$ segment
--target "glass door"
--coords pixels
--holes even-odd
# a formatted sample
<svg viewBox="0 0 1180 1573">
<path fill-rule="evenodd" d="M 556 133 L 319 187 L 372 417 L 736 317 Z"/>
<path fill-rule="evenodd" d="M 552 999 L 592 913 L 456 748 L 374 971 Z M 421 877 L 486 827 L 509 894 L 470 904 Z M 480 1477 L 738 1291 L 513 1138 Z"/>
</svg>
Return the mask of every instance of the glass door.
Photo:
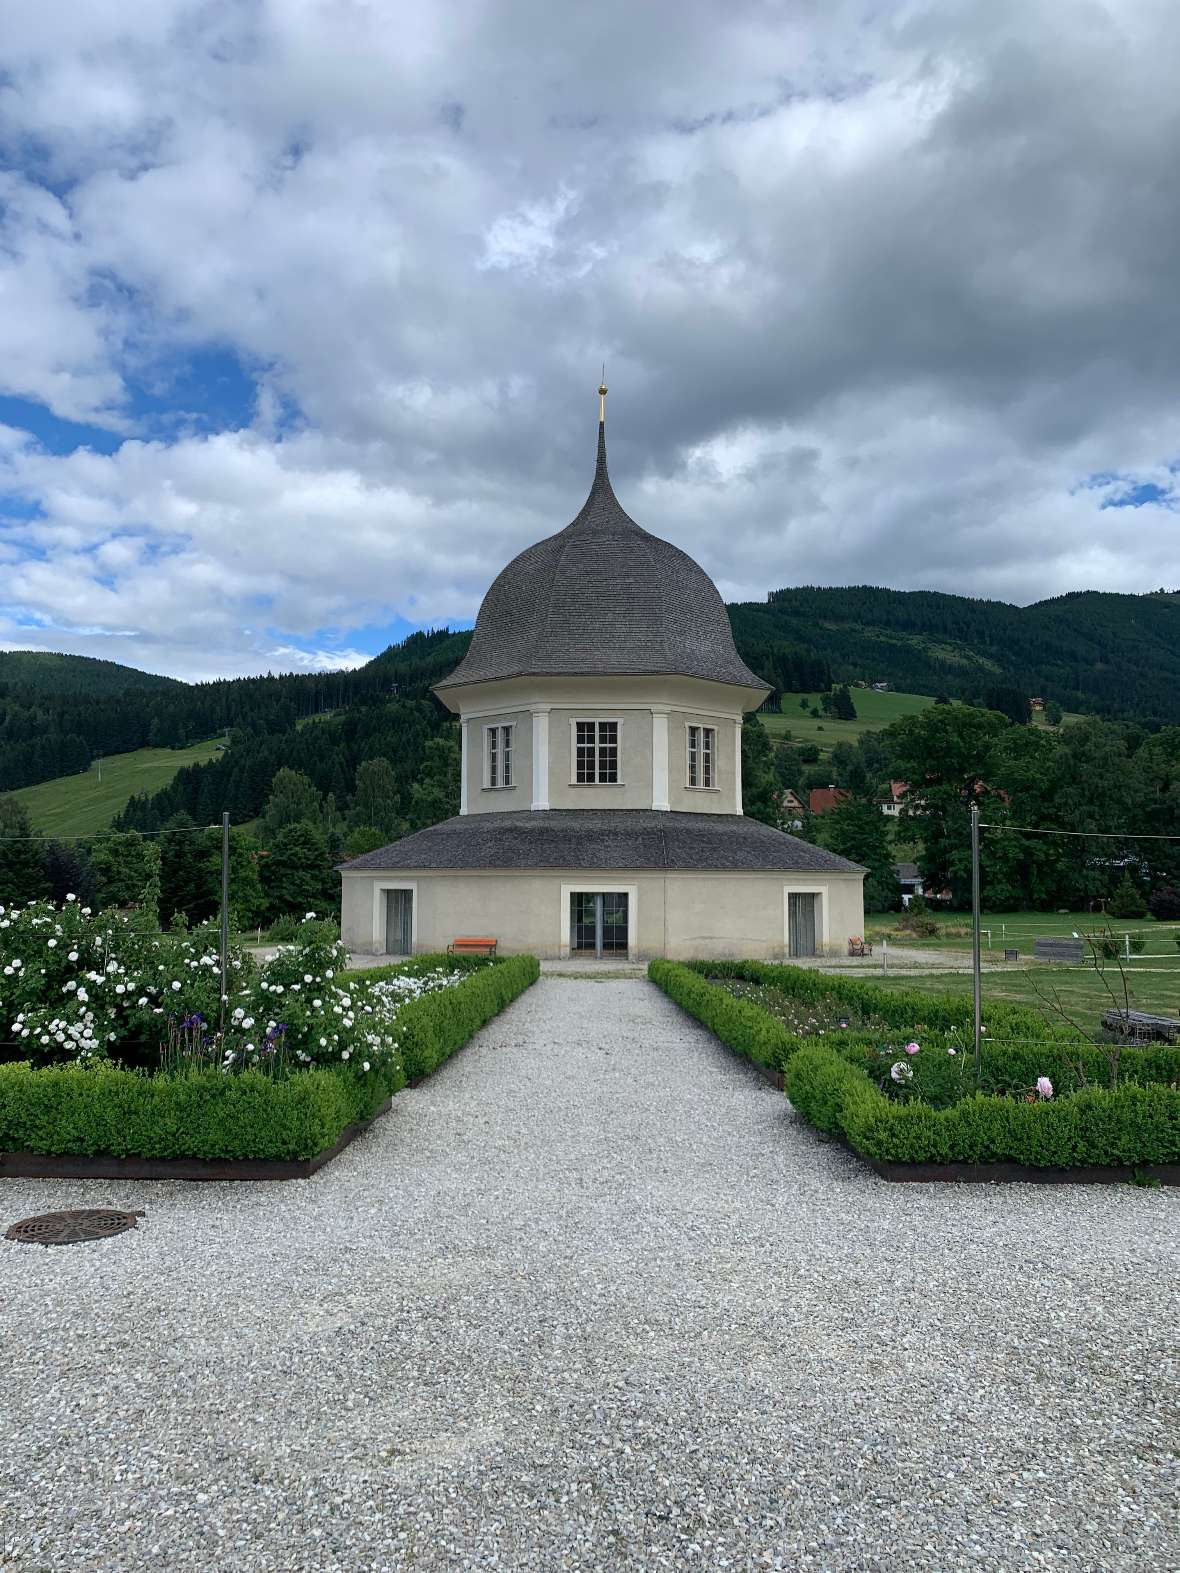
<svg viewBox="0 0 1180 1573">
<path fill-rule="evenodd" d="M 408 956 L 412 954 L 413 910 L 413 891 L 406 889 L 386 891 L 386 955 Z"/>
<path fill-rule="evenodd" d="M 627 893 L 573 892 L 570 899 L 570 954 L 587 956 L 626 955 L 629 951 L 629 899 Z"/>
<path fill-rule="evenodd" d="M 601 904 L 601 931 L 600 954 L 619 955 L 628 953 L 628 893 L 605 893 L 598 898 Z"/>
<path fill-rule="evenodd" d="M 575 893 L 571 894 L 571 924 L 570 947 L 571 954 L 598 955 L 598 903 L 600 898 L 592 893 Z"/>
</svg>

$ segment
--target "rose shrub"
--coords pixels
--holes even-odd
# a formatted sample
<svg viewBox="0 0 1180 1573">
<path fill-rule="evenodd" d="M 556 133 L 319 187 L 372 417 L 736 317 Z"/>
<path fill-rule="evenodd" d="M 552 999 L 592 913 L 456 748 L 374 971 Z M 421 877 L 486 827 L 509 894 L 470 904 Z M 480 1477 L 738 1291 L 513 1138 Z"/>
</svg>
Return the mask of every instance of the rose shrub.
<svg viewBox="0 0 1180 1573">
<path fill-rule="evenodd" d="M 0 910 L 0 1035 L 6 1059 L 27 1059 L 35 1064 L 90 1063 L 111 1059 L 142 1068 L 176 1071 L 217 1065 L 230 1072 L 252 1067 L 276 1073 L 295 1067 L 346 1065 L 361 1074 L 384 1064 L 399 1051 L 397 1014 L 407 1002 L 461 982 L 468 974 L 428 962 L 403 975 L 346 975 L 347 956 L 332 924 L 308 914 L 294 940 L 261 969 L 249 954 L 236 948 L 229 953 L 225 1038 L 219 1039 L 220 965 L 215 931 L 146 935 L 117 913 L 96 914 L 69 898 L 60 908 L 46 901 Z"/>
</svg>

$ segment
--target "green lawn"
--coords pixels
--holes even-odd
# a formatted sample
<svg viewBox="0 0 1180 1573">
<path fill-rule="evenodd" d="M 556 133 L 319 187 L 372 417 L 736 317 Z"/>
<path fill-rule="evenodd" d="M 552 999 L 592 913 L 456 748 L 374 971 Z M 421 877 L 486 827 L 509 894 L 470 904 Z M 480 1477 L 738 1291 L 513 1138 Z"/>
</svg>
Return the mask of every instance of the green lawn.
<svg viewBox="0 0 1180 1573">
<path fill-rule="evenodd" d="M 985 1014 L 988 1000 L 1005 1000 L 1041 1010 L 1050 1019 L 1060 1019 L 1042 997 L 1056 998 L 1079 1026 L 1088 1031 L 1097 1030 L 1102 1012 L 1112 1004 L 1110 993 L 1092 970 L 1041 963 L 1034 967 L 982 973 L 982 992 Z M 1180 1014 L 1180 967 L 1168 972 L 1132 970 L 1129 975 L 1132 1008 L 1173 1016 Z M 973 991 L 970 971 L 912 976 L 900 973 L 873 976 L 872 981 L 890 989 L 915 989 L 924 993 L 957 995 L 969 1002 Z M 1121 985 L 1116 971 L 1109 970 L 1106 978 L 1121 1000 Z"/>
<path fill-rule="evenodd" d="M 1079 912 L 1042 913 L 1025 911 L 981 913 L 982 944 L 984 951 L 1001 951 L 1010 946 L 1031 957 L 1036 937 L 1070 937 L 1075 930 L 1081 935 L 1106 927 L 1120 937 L 1128 933 L 1145 941 L 1144 966 L 1153 958 L 1150 953 L 1165 952 L 1180 958 L 1180 951 L 1175 948 L 1174 936 L 1180 933 L 1180 924 L 1157 923 L 1154 919 L 1120 920 L 1099 913 Z M 903 936 L 898 927 L 899 914 L 888 913 L 866 916 L 867 937 L 878 939 L 887 932 L 891 935 L 890 944 L 903 944 L 969 951 L 971 946 L 971 918 L 969 912 L 932 915 L 940 930 L 939 936 L 925 939 Z M 1157 965 L 1169 958 L 1155 957 Z"/>
<path fill-rule="evenodd" d="M 66 776 L 15 791 L 10 795 L 25 806 L 36 832 L 49 835 L 91 835 L 107 827 L 135 792 L 153 792 L 167 785 L 181 767 L 211 760 L 224 745 L 221 737 L 182 749 L 148 748 L 106 757 L 83 774 Z"/>
<path fill-rule="evenodd" d="M 799 704 L 804 699 L 808 707 L 819 704 L 819 695 L 783 694 L 781 714 L 759 712 L 758 717 L 772 737 L 780 737 L 789 731 L 794 742 L 813 742 L 825 753 L 838 741 L 855 741 L 862 733 L 883 728 L 905 715 L 918 713 L 935 702 L 928 696 L 895 692 L 876 692 L 870 689 L 849 689 L 858 717 L 853 721 L 839 721 L 822 715 L 818 720 Z"/>
</svg>

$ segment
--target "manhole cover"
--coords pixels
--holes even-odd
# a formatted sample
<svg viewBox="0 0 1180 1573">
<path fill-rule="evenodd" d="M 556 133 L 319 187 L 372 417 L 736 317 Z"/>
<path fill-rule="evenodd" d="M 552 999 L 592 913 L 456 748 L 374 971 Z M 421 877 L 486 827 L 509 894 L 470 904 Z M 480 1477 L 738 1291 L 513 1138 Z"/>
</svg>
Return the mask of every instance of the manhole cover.
<svg viewBox="0 0 1180 1573">
<path fill-rule="evenodd" d="M 20 1220 L 6 1231 L 5 1239 L 48 1245 L 59 1245 L 109 1237 L 137 1226 L 136 1220 L 146 1215 L 143 1209 L 131 1211 L 108 1208 L 95 1208 L 51 1212 Z"/>
</svg>

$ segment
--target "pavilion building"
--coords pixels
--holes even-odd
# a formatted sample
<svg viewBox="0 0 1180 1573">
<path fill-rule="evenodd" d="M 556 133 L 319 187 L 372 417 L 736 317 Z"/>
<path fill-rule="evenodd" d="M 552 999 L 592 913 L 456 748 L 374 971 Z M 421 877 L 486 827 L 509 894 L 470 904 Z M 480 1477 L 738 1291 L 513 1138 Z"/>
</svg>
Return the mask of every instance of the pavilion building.
<svg viewBox="0 0 1180 1573">
<path fill-rule="evenodd" d="M 495 936 L 502 953 L 531 952 L 545 958 L 572 956 L 787 958 L 837 950 L 863 931 L 862 867 L 743 815 L 741 767 L 742 717 L 759 706 L 770 690 L 738 657 L 723 600 L 706 573 L 679 548 L 644 531 L 622 510 L 608 476 L 601 400 L 597 464 L 588 500 L 568 527 L 522 552 L 498 576 L 483 599 L 467 656 L 434 692 L 459 718 L 463 745 L 459 815 L 342 865 L 342 936 L 350 951 L 394 955 L 442 951 L 456 936 Z"/>
</svg>

